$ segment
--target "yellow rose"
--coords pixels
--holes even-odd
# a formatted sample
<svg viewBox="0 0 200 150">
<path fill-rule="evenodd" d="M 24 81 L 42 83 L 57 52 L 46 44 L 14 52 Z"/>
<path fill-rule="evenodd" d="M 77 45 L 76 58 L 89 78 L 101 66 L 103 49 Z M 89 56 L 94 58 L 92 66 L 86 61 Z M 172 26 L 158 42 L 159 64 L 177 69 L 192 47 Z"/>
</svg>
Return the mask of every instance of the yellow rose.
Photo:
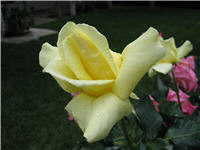
<svg viewBox="0 0 200 150">
<path fill-rule="evenodd" d="M 166 53 L 164 57 L 152 67 L 149 71 L 149 76 L 152 76 L 156 74 L 156 72 L 161 72 L 159 73 L 167 74 L 172 68 L 172 64 L 174 63 L 181 62 L 181 58 L 182 58 L 188 54 L 192 49 L 192 45 L 190 41 L 185 41 L 183 45 L 182 45 L 178 48 L 176 48 L 175 41 L 173 37 L 166 40 L 162 40 L 164 39 L 160 38 L 161 42 L 165 48 L 166 49 Z"/>
<path fill-rule="evenodd" d="M 115 123 L 125 116 L 130 114 L 132 110 L 132 106 L 129 100 L 129 95 L 135 95 L 131 93 L 139 81 L 150 68 L 165 55 L 165 51 L 158 38 L 158 33 L 155 29 L 151 28 L 133 42 L 126 46 L 122 54 L 116 53 L 110 50 L 106 38 L 93 27 L 86 24 L 76 24 L 72 22 L 68 22 L 61 30 L 58 37 L 57 46 L 56 48 L 47 43 L 43 44 L 39 57 L 40 64 L 44 69 L 43 71 L 51 74 L 62 88 L 69 93 L 81 93 L 71 100 L 66 107 L 66 109 L 75 119 L 89 142 L 94 142 L 102 139 L 106 137 Z"/>
</svg>

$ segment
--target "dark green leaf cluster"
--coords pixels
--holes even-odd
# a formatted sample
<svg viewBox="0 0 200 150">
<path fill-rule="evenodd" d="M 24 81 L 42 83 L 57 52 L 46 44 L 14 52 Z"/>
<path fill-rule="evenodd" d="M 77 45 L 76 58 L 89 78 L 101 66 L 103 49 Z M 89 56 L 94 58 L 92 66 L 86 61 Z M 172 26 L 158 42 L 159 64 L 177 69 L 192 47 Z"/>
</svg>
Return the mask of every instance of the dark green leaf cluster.
<svg viewBox="0 0 200 150">
<path fill-rule="evenodd" d="M 6 31 L 5 32 L 5 36 L 16 36 L 24 34 L 28 31 L 31 25 L 33 25 L 33 19 L 30 14 L 25 10 L 27 9 L 21 8 L 4 8 L 3 11 L 3 18 L 5 22 L 5 27 Z"/>
</svg>

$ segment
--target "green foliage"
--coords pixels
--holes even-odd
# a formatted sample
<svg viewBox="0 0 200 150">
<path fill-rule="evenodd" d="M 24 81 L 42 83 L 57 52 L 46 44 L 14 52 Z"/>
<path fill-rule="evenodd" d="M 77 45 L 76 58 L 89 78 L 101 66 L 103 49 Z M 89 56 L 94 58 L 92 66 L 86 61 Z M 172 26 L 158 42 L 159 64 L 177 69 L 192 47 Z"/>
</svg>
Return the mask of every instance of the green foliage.
<svg viewBox="0 0 200 150">
<path fill-rule="evenodd" d="M 3 17 L 5 21 L 5 27 L 6 29 L 5 36 L 17 36 L 23 34 L 28 31 L 30 26 L 33 24 L 33 20 L 29 13 L 24 9 L 16 8 L 7 8 L 3 14 L 4 14 Z"/>
<path fill-rule="evenodd" d="M 173 150 L 173 145 L 171 145 L 164 140 L 159 138 L 155 140 L 150 143 L 149 142 L 146 146 L 146 150 Z"/>
<path fill-rule="evenodd" d="M 166 116 L 170 116 L 183 117 L 182 111 L 180 109 L 178 104 L 174 102 L 165 100 L 165 101 L 162 102 L 158 107 L 161 113 Z"/>
<path fill-rule="evenodd" d="M 193 150 L 196 149 L 196 150 L 200 148 L 200 121 L 196 122 L 198 121 L 186 120 L 180 120 L 173 126 L 167 131 L 167 138 L 174 143 L 178 150 L 179 149 L 189 149 L 189 148 Z"/>
<path fill-rule="evenodd" d="M 103 150 L 107 148 L 105 147 L 101 144 L 98 142 L 93 144 L 88 144 L 85 146 L 79 149 L 76 150 Z M 73 150 L 75 150 L 74 148 Z"/>
<path fill-rule="evenodd" d="M 161 116 L 156 110 L 151 100 L 147 97 L 145 97 L 144 100 L 139 101 L 139 102 L 134 104 L 135 109 L 136 107 L 136 112 L 138 115 L 141 121 L 140 123 L 143 129 L 149 137 L 151 139 L 155 138 L 158 134 L 162 126 L 162 124 L 163 120 Z"/>
<path fill-rule="evenodd" d="M 157 76 L 157 80 L 155 85 L 156 85 L 153 93 L 152 94 L 153 97 L 155 97 L 155 101 L 156 100 L 160 102 L 166 101 L 164 100 L 166 99 L 168 92 L 169 88 L 166 86 L 164 84 L 161 79 L 159 75 L 161 74 L 158 74 Z"/>
</svg>

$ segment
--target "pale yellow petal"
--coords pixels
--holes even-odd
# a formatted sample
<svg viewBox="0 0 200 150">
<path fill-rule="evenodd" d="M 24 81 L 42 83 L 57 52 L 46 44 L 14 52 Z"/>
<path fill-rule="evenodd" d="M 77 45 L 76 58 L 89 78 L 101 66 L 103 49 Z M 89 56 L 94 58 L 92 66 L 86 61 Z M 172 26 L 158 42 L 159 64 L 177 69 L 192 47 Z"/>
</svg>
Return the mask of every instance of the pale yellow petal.
<svg viewBox="0 0 200 150">
<path fill-rule="evenodd" d="M 121 100 L 119 97 L 112 93 L 108 93 L 95 99 L 84 94 L 79 95 L 74 98 L 70 102 L 66 107 L 66 110 L 69 111 L 78 123 L 84 133 L 84 137 L 91 143 L 102 139 L 106 137 L 109 133 L 112 128 L 119 120 L 125 116 L 130 114 L 132 111 L 132 106 L 129 100 Z"/>
<path fill-rule="evenodd" d="M 100 49 L 98 48 L 93 39 L 95 39 L 95 37 L 90 37 L 85 33 L 77 27 L 76 26 L 73 30 L 72 34 L 65 40 L 68 40 L 68 48 L 69 46 L 71 47 L 69 51 L 75 51 L 75 53 L 79 56 L 82 63 L 85 69 L 92 78 L 93 79 L 97 80 L 104 79 L 113 79 L 116 77 L 113 71 L 112 70 L 110 63 L 106 58 L 102 52 L 106 51 L 109 48 Z M 66 60 L 67 60 L 69 56 L 67 55 L 65 55 Z M 64 54 L 66 50 L 67 50 L 64 46 Z M 110 52 L 108 50 L 108 52 L 110 55 L 111 56 Z M 98 36 L 98 35 L 99 34 L 95 35 Z M 104 44 L 103 41 L 102 44 Z"/>
<path fill-rule="evenodd" d="M 81 88 L 77 87 L 66 81 L 61 80 L 58 78 L 54 76 L 53 77 L 57 82 L 63 90 L 69 93 L 79 93 L 83 91 Z"/>
<path fill-rule="evenodd" d="M 94 97 L 89 96 L 83 93 L 80 93 L 80 94 L 74 97 L 73 98 L 67 105 L 65 109 L 74 117 L 82 131 L 85 132 L 86 129 L 88 125 L 88 123 L 91 117 L 93 108 L 92 109 L 93 105 L 93 101 L 94 102 L 96 98 Z"/>
<path fill-rule="evenodd" d="M 131 92 L 130 96 L 128 96 L 134 99 L 139 100 L 140 99 L 135 93 Z"/>
<path fill-rule="evenodd" d="M 154 70 L 152 69 L 154 68 L 150 68 L 150 70 L 148 72 L 148 76 L 151 77 L 155 75 L 156 75 L 156 71 Z"/>
<path fill-rule="evenodd" d="M 89 37 L 100 52 L 109 64 L 109 67 L 110 65 L 112 71 L 113 71 L 116 76 L 117 74 L 117 70 L 116 65 L 110 53 L 109 48 L 108 42 L 105 36 L 98 31 L 95 27 L 90 26 L 86 24 L 77 24 L 78 27 Z"/>
<path fill-rule="evenodd" d="M 79 54 L 76 49 L 77 49 L 76 43 L 75 45 L 74 42 L 70 37 L 72 36 L 67 36 L 65 40 L 64 39 L 62 43 L 63 47 L 64 51 L 63 50 L 64 58 L 64 59 L 69 66 L 70 68 L 79 80 L 92 80 L 91 76 L 89 75 L 85 69 L 85 68 L 81 60 L 81 58 Z"/>
<path fill-rule="evenodd" d="M 149 29 L 133 42 L 128 45 L 125 49 L 122 55 L 122 62 L 119 73 L 117 77 L 116 81 L 113 87 L 113 92 L 117 94 L 120 98 L 124 99 L 128 98 L 130 94 L 140 80 L 151 67 L 165 55 L 165 50 L 160 41 L 158 38 L 158 32 L 153 28 L 149 28 Z"/>
<path fill-rule="evenodd" d="M 111 91 L 112 86 L 114 82 L 114 80 L 78 80 L 74 74 L 67 65 L 67 64 L 64 63 L 63 60 L 59 59 L 54 59 L 44 70 L 44 72 L 50 73 L 57 81 L 60 84 L 61 88 L 62 86 L 65 90 L 67 87 L 63 87 L 68 85 L 74 86 L 67 90 L 71 93 L 73 92 L 69 89 L 77 89 L 77 91 L 73 91 L 74 92 L 78 92 L 78 91 L 82 90 L 87 93 L 94 96 L 98 96 L 109 91 Z"/>
<path fill-rule="evenodd" d="M 174 38 L 173 37 L 166 40 L 161 40 L 161 42 L 163 45 L 166 51 L 166 52 L 165 56 L 157 63 L 176 63 L 177 59 L 177 51 Z"/>
<path fill-rule="evenodd" d="M 68 81 L 66 80 L 64 80 L 60 77 L 64 77 L 71 80 L 77 80 L 76 76 L 73 73 L 67 65 L 58 57 L 57 57 L 49 63 L 44 69 L 43 72 L 46 72 L 51 74 L 56 80 L 61 87 L 62 88 L 66 91 L 70 93 L 78 93 L 82 91 L 83 90 L 79 87 L 75 85 L 74 85 Z"/>
<path fill-rule="evenodd" d="M 178 48 L 177 49 L 178 55 L 178 59 L 180 59 L 186 56 L 193 48 L 193 47 L 190 41 L 186 40 L 188 41 L 185 41 L 183 45 L 182 45 Z"/>
<path fill-rule="evenodd" d="M 111 49 L 110 51 L 112 56 L 115 63 L 117 67 L 118 72 L 119 70 L 122 62 L 121 58 L 121 54 L 113 51 Z"/>
<path fill-rule="evenodd" d="M 160 64 L 155 65 L 152 67 L 154 71 L 155 70 L 157 72 L 159 72 L 163 74 L 166 74 L 171 71 L 172 67 L 172 64 L 168 63 L 158 63 Z"/>
<path fill-rule="evenodd" d="M 74 49 L 75 49 L 74 47 L 75 45 L 71 43 L 72 42 L 67 39 L 72 35 L 72 33 L 75 27 L 76 29 L 76 24 L 72 22 L 69 22 L 64 25 L 59 33 L 58 38 L 57 44 L 59 49 L 59 53 L 62 59 L 66 61 L 70 68 L 74 73 L 78 79 L 83 80 L 90 80 L 92 79 L 88 73 L 86 71 L 81 61 L 80 57 Z"/>
<path fill-rule="evenodd" d="M 76 24 L 72 22 L 68 22 L 61 30 L 59 34 L 58 41 L 57 43 L 61 57 L 69 63 L 70 59 L 68 53 L 72 53 L 77 55 L 76 58 L 73 54 L 73 59 L 76 59 L 76 63 L 76 67 L 83 68 L 84 65 L 85 73 L 82 69 L 79 71 L 83 73 L 77 73 L 77 69 L 73 68 L 70 64 L 70 67 L 78 78 L 84 80 L 90 80 L 89 76 L 93 79 L 101 80 L 102 79 L 112 79 L 116 78 L 117 70 L 116 66 L 111 55 L 109 51 L 109 47 L 106 38 L 93 27 L 90 26 L 86 24 Z M 79 59 L 82 65 L 82 67 L 77 61 Z M 72 49 L 76 52 L 64 52 L 67 51 L 71 51 Z M 66 41 L 66 38 L 70 38 L 70 40 Z M 63 43 L 66 43 L 64 47 Z M 79 76 L 83 77 L 85 78 L 80 78 Z M 85 74 L 88 73 L 88 75 Z M 67 49 L 69 48 L 70 50 Z"/>
<path fill-rule="evenodd" d="M 101 85 L 108 84 L 114 82 L 114 80 L 77 80 L 77 79 L 73 73 L 74 72 L 69 73 L 68 71 L 70 70 L 68 66 L 61 60 L 56 60 L 52 61 L 45 69 L 44 67 L 44 72 L 47 72 L 56 77 L 60 79 L 61 80 L 66 81 L 78 87 L 91 86 L 97 85 Z"/>
<path fill-rule="evenodd" d="M 67 22 L 61 29 L 58 35 L 57 48 L 58 46 L 59 52 L 59 53 L 62 59 L 63 58 L 64 60 L 64 50 L 62 45 L 62 41 L 71 34 L 74 27 L 75 27 L 75 23 L 71 22 Z"/>
<path fill-rule="evenodd" d="M 39 54 L 39 64 L 44 68 L 48 65 L 51 60 L 53 59 L 58 55 L 58 51 L 57 47 L 54 47 L 52 46 L 48 43 L 44 43 L 42 46 L 42 48 Z"/>
<path fill-rule="evenodd" d="M 92 85 L 90 86 L 86 85 L 82 87 L 83 91 L 88 94 L 92 96 L 100 96 L 104 94 L 112 91 L 112 87 L 114 83 L 114 80 L 111 81 L 113 82 L 109 82 L 105 83 L 105 80 L 96 80 L 99 82 L 97 83 L 104 82 L 104 84 L 96 85 Z"/>
</svg>

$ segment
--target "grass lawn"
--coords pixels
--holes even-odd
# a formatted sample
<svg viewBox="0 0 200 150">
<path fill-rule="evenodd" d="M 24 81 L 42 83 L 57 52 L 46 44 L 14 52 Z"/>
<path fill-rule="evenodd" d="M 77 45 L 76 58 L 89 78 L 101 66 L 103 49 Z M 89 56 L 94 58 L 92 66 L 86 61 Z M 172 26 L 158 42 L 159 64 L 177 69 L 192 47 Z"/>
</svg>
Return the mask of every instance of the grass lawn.
<svg viewBox="0 0 200 150">
<path fill-rule="evenodd" d="M 41 73 L 42 69 L 39 65 L 38 55 L 41 48 L 42 43 L 47 42 L 56 46 L 57 34 L 53 34 L 36 40 L 20 44 L 10 44 L 2 43 L 2 128 L 2 150 L 69 150 L 82 138 L 82 134 L 75 122 L 67 120 L 67 113 L 64 109 L 65 106 L 71 98 L 70 94 L 64 92 L 50 76 L 50 75 Z M 38 27 L 59 30 L 68 21 L 73 21 L 77 23 L 86 23 L 94 26 L 107 37 L 111 49 L 115 51 L 121 52 L 126 45 L 131 42 L 144 32 L 151 26 L 162 32 L 164 38 L 175 37 L 177 45 L 179 45 L 188 39 L 193 43 L 194 49 L 190 54 L 200 56 L 200 42 L 199 38 L 200 32 L 200 11 L 196 10 L 173 8 L 166 8 L 151 10 L 144 8 L 114 8 L 110 10 L 98 11 L 73 17 L 68 17 L 49 23 L 37 26 Z M 153 88 L 154 78 L 152 80 L 145 76 L 135 90 L 135 93 L 141 96 L 145 94 L 149 94 Z"/>
</svg>

